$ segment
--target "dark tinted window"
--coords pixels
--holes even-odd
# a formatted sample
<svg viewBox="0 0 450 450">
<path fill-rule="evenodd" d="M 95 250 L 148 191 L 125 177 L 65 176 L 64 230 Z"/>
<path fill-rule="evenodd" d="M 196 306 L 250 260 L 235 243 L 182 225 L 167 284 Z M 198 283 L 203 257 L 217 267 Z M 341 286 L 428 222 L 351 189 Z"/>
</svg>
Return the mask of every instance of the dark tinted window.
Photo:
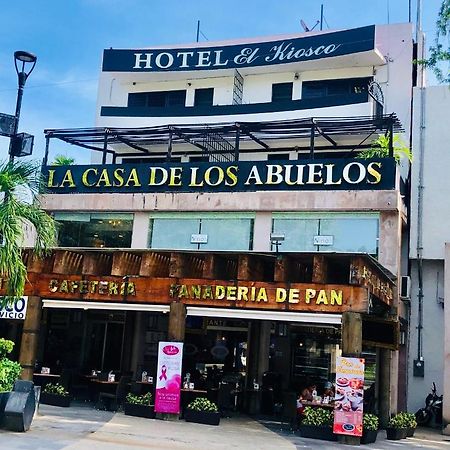
<svg viewBox="0 0 450 450">
<path fill-rule="evenodd" d="M 128 97 L 128 107 L 158 107 L 181 106 L 185 106 L 186 94 L 186 90 L 176 90 L 172 91 L 143 92 L 139 93 L 130 93 Z"/>
<path fill-rule="evenodd" d="M 274 154 L 269 154 L 268 153 L 267 158 L 269 161 L 284 160 L 289 160 L 289 154 L 287 153 L 272 153 Z"/>
<path fill-rule="evenodd" d="M 371 78 L 355 78 L 351 79 L 324 80 L 318 81 L 308 81 L 302 83 L 302 99 L 326 97 L 331 96 L 363 95 L 367 95 L 367 88 Z"/>
<path fill-rule="evenodd" d="M 293 85 L 292 81 L 288 83 L 276 83 L 272 85 L 272 102 L 276 102 L 291 101 L 292 99 Z"/>
<path fill-rule="evenodd" d="M 213 104 L 214 88 L 206 88 L 204 89 L 196 89 L 195 91 L 194 106 L 212 106 Z"/>
</svg>

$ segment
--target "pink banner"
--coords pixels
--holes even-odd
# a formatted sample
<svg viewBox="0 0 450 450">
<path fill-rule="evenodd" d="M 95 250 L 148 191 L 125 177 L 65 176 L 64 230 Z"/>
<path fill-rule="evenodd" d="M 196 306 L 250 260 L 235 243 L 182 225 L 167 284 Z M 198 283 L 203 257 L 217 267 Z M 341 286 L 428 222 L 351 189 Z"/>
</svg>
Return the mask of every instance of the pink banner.
<svg viewBox="0 0 450 450">
<path fill-rule="evenodd" d="M 158 364 L 156 381 L 155 404 L 155 413 L 161 413 L 180 414 L 180 398 L 182 361 L 183 347 L 183 343 L 173 342 L 159 342 L 158 360 Z"/>
<path fill-rule="evenodd" d="M 362 436 L 363 426 L 363 404 L 364 382 L 364 368 L 365 360 L 358 358 L 336 357 L 336 386 L 333 433 L 356 436 Z"/>
</svg>

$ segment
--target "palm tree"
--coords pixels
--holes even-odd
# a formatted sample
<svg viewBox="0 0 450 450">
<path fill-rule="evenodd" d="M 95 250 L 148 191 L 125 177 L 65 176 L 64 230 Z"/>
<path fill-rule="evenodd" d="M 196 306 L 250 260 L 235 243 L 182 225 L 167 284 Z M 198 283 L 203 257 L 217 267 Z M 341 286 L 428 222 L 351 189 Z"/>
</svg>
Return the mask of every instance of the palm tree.
<svg viewBox="0 0 450 450">
<path fill-rule="evenodd" d="M 59 154 L 60 155 L 56 155 L 54 161 L 49 165 L 56 166 L 61 166 L 70 165 L 74 164 L 75 160 L 74 158 Z"/>
<path fill-rule="evenodd" d="M 4 198 L 0 206 L 0 233 L 2 241 L 0 248 L 0 274 L 7 280 L 6 295 L 2 302 L 10 303 L 21 297 L 24 292 L 25 283 L 27 278 L 27 269 L 22 259 L 22 246 L 24 242 L 25 224 L 33 225 L 36 235 L 34 249 L 34 254 L 39 257 L 44 256 L 52 246 L 56 246 L 56 225 L 54 219 L 39 207 L 37 196 L 41 183 L 40 167 L 36 164 L 25 162 L 8 162 L 0 165 L 0 192 L 4 192 Z M 31 203 L 27 200 L 31 193 Z"/>
<path fill-rule="evenodd" d="M 389 142 L 390 138 L 389 133 L 386 135 L 380 135 L 371 145 L 371 147 L 364 150 L 358 153 L 358 157 L 363 159 L 380 158 L 384 158 L 389 156 Z M 398 134 L 394 134 L 393 141 L 393 155 L 398 165 L 402 158 L 406 158 L 410 162 L 412 162 L 412 153 L 407 145 Z"/>
</svg>

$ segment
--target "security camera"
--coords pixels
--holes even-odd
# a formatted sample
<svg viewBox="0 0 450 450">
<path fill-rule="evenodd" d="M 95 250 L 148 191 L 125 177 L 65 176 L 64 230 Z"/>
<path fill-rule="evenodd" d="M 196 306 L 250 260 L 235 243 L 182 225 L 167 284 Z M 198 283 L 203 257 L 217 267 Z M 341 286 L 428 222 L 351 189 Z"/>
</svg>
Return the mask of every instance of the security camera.
<svg viewBox="0 0 450 450">
<path fill-rule="evenodd" d="M 285 240 L 285 234 L 283 233 L 271 233 L 270 236 L 270 240 L 272 243 L 281 242 Z"/>
</svg>

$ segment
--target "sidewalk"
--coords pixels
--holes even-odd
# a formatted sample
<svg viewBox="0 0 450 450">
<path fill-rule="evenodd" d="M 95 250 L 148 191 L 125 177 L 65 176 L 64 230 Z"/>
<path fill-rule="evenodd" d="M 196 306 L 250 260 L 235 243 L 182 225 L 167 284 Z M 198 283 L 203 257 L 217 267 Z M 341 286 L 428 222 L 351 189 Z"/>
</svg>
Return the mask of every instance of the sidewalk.
<svg viewBox="0 0 450 450">
<path fill-rule="evenodd" d="M 89 407 L 58 408 L 41 404 L 39 415 L 35 418 L 31 430 L 26 433 L 15 433 L 0 431 L 0 449 L 16 450 L 88 450 L 136 450 L 140 449 L 181 450 L 191 449 L 200 450 L 241 449 L 281 450 L 314 449 L 332 450 L 340 447 L 344 449 L 357 448 L 352 446 L 343 446 L 333 443 L 302 438 L 284 429 L 276 422 L 258 422 L 246 416 L 223 419 L 218 427 L 189 423 L 182 421 L 165 421 L 144 419 L 126 416 L 121 413 L 114 413 L 94 410 Z M 417 431 L 417 437 L 400 441 L 386 441 L 384 432 L 380 432 L 377 443 L 364 447 L 370 449 L 450 449 L 450 436 L 443 436 L 434 430 L 422 429 Z"/>
</svg>

